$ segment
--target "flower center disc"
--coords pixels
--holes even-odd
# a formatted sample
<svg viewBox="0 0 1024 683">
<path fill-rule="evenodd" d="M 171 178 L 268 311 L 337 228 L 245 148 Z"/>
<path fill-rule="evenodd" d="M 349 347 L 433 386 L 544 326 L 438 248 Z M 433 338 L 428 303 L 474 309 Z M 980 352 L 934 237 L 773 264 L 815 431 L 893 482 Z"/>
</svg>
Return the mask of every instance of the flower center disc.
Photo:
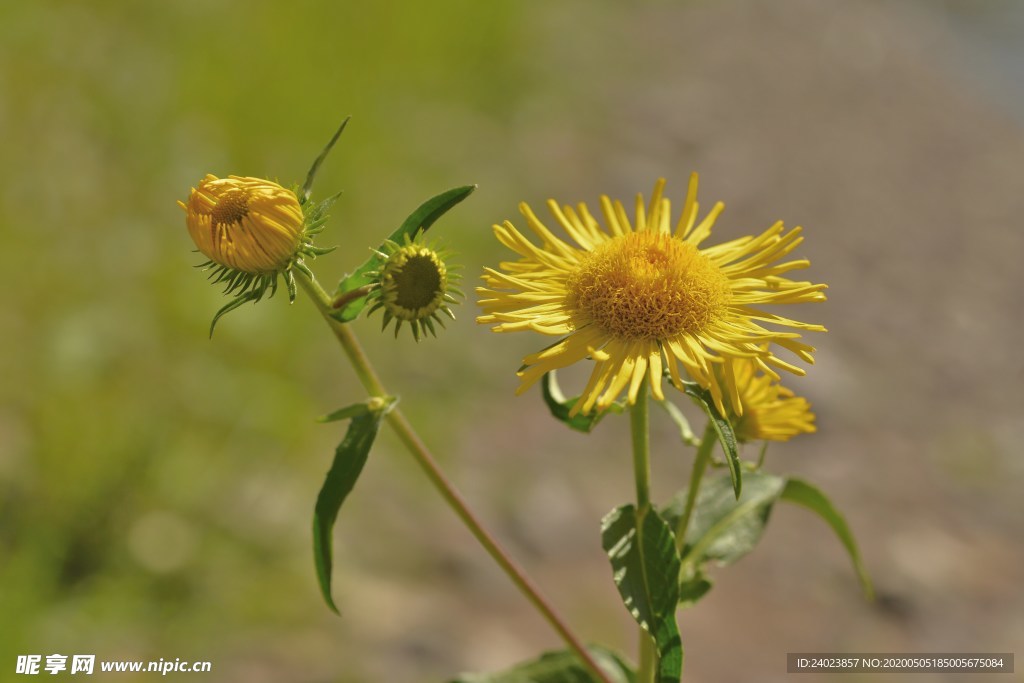
<svg viewBox="0 0 1024 683">
<path fill-rule="evenodd" d="M 406 247 L 400 250 L 393 255 L 385 268 L 385 288 L 391 290 L 390 300 L 397 309 L 389 308 L 396 317 L 409 320 L 430 316 L 443 302 L 443 295 L 447 284 L 446 269 L 432 251 Z"/>
<path fill-rule="evenodd" d="M 238 223 L 248 212 L 250 194 L 247 190 L 239 188 L 231 188 L 223 193 L 218 199 L 211 212 L 213 225 Z"/>
<path fill-rule="evenodd" d="M 682 333 L 698 334 L 722 316 L 730 294 L 729 282 L 724 274 L 692 245 L 662 233 L 643 231 L 617 236 L 585 255 L 567 281 L 567 303 L 575 328 L 594 323 L 613 337 L 622 340 L 666 339 Z"/>
</svg>

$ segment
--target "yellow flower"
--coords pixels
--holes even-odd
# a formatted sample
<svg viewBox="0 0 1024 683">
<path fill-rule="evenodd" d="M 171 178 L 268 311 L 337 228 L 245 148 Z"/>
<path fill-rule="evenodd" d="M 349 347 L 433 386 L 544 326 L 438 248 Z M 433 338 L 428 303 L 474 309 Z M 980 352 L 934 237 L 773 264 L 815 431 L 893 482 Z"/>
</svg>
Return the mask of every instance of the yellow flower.
<svg viewBox="0 0 1024 683">
<path fill-rule="evenodd" d="M 187 203 L 179 201 L 179 205 L 186 211 L 186 222 L 190 235 L 200 251 L 215 264 L 247 274 L 264 275 L 281 271 L 289 266 L 303 245 L 304 229 L 303 212 L 296 194 L 273 182 L 257 178 L 233 176 L 221 179 L 208 174 L 191 192 Z"/>
<path fill-rule="evenodd" d="M 404 246 L 389 240 L 383 246 L 383 251 L 378 253 L 386 260 L 379 270 L 373 273 L 376 280 L 366 298 L 371 305 L 368 315 L 383 307 L 383 330 L 394 318 L 396 338 L 403 323 L 408 323 L 415 340 L 419 341 L 424 329 L 436 337 L 435 322 L 444 327 L 443 319 L 437 314 L 443 313 L 451 318 L 455 317 L 448 304 L 457 302 L 452 293 L 462 296 L 462 292 L 451 284 L 459 279 L 459 275 L 449 272 L 444 260 L 448 253 L 406 237 Z"/>
<path fill-rule="evenodd" d="M 772 380 L 769 376 L 757 373 L 756 364 L 748 359 L 730 359 L 715 367 L 715 373 L 719 381 L 725 381 L 725 375 L 731 373 L 744 407 L 742 416 L 737 417 L 729 398 L 726 407 L 730 409 L 735 435 L 740 442 L 760 440 L 787 441 L 798 434 L 815 432 L 815 416 L 808 401 Z"/>
<path fill-rule="evenodd" d="M 663 366 L 677 387 L 682 388 L 680 366 L 698 383 L 709 389 L 720 412 L 725 413 L 724 394 L 738 415 L 745 409 L 728 364 L 721 378 L 711 369 L 728 358 L 746 358 L 773 379 L 780 379 L 775 367 L 801 375 L 805 371 L 776 356 L 766 344 L 773 343 L 811 364 L 813 348 L 797 340 L 801 334 L 768 329 L 761 322 L 802 330 L 824 331 L 823 326 L 799 322 L 760 310 L 755 306 L 823 301 L 825 285 L 790 280 L 782 274 L 810 265 L 807 260 L 781 261 L 803 241 L 798 227 L 786 232 L 781 221 L 755 237 L 744 237 L 710 247 L 700 248 L 724 205 L 720 202 L 697 223 L 697 175 L 693 173 L 680 220 L 674 232 L 670 229 L 670 202 L 662 196 L 665 180 L 658 180 L 648 207 L 638 195 L 635 222 L 631 224 L 621 203 L 601 197 L 604 228 L 583 204 L 561 208 L 551 199 L 547 207 L 575 245 L 555 236 L 524 203 L 519 206 L 540 246 L 525 238 L 510 222 L 493 226 L 498 240 L 520 256 L 518 261 L 501 263 L 500 270 L 485 269 L 479 323 L 492 324 L 495 332 L 531 331 L 563 338 L 524 359 L 519 394 L 549 372 L 591 357 L 596 364 L 574 412 L 607 409 L 626 389 L 632 404 L 649 370 L 652 394 L 661 401 Z"/>
</svg>

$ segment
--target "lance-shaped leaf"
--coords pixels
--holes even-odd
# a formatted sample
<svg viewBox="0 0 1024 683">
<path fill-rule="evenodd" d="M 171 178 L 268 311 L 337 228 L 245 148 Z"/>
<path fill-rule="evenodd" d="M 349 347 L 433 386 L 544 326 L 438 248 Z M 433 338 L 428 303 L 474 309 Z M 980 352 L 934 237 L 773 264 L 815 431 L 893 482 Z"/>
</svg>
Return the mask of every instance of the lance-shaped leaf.
<svg viewBox="0 0 1024 683">
<path fill-rule="evenodd" d="M 597 679 L 582 663 L 576 653 L 568 650 L 545 653 L 537 659 L 522 663 L 501 672 L 465 674 L 450 683 L 597 683 Z M 601 669 L 612 683 L 635 683 L 635 675 L 630 666 L 616 653 L 600 646 L 589 646 L 588 650 Z"/>
<path fill-rule="evenodd" d="M 550 371 L 544 375 L 541 382 L 543 399 L 549 410 L 554 417 L 574 430 L 589 433 L 604 416 L 610 413 L 619 413 L 623 412 L 622 404 L 614 403 L 607 409 L 603 411 L 594 411 L 586 415 L 581 414 L 569 415 L 572 409 L 580 399 L 580 396 L 566 399 L 560 389 L 555 376 L 555 371 Z"/>
<path fill-rule="evenodd" d="M 856 542 L 843 516 L 838 512 L 824 493 L 805 481 L 791 478 L 787 481 L 779 499 L 800 505 L 814 512 L 831 527 L 845 548 L 853 564 L 866 598 L 873 601 L 874 595 L 872 583 L 860 556 Z"/>
<path fill-rule="evenodd" d="M 742 488 L 742 469 L 738 454 L 738 445 L 732 426 L 727 418 L 721 415 L 715 405 L 710 392 L 695 382 L 683 382 L 685 393 L 690 396 L 703 408 L 715 430 L 719 442 L 725 452 L 735 498 L 739 499 Z"/>
<path fill-rule="evenodd" d="M 476 185 L 455 188 L 442 193 L 426 201 L 419 207 L 387 239 L 398 244 L 403 244 L 406 238 L 413 239 L 421 232 L 425 231 L 445 213 L 467 197 L 476 189 Z M 340 281 L 336 292 L 336 296 L 352 293 L 373 282 L 373 272 L 377 271 L 384 265 L 386 258 L 379 253 L 375 253 L 352 273 Z M 346 300 L 342 306 L 330 315 L 341 322 L 349 322 L 357 317 L 366 305 L 365 293 Z M 384 252 L 383 243 L 376 252 Z"/>
<path fill-rule="evenodd" d="M 313 544 L 314 560 L 321 592 L 327 604 L 334 612 L 338 611 L 331 594 L 332 552 L 332 531 L 341 506 L 353 488 L 363 468 L 379 428 L 382 419 L 394 404 L 394 399 L 375 398 L 367 402 L 346 407 L 327 416 L 321 421 L 351 420 L 343 440 L 337 447 L 333 461 L 316 501 L 313 523 Z"/>
<path fill-rule="evenodd" d="M 675 619 L 675 613 L 679 600 L 679 582 L 680 562 L 671 528 L 655 509 L 649 509 L 639 516 L 633 505 L 626 505 L 615 509 L 602 520 L 602 545 L 609 557 L 613 570 L 613 578 L 624 604 L 642 628 L 652 635 L 658 654 L 658 683 L 677 683 L 681 677 L 683 656 L 681 642 Z"/>
</svg>

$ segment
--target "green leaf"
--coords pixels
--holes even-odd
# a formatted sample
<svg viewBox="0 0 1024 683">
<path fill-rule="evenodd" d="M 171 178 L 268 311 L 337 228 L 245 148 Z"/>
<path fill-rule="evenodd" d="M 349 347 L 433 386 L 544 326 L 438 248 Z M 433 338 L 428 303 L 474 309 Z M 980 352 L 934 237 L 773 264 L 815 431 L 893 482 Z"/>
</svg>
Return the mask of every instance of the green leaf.
<svg viewBox="0 0 1024 683">
<path fill-rule="evenodd" d="M 324 423 L 343 420 L 367 414 L 372 410 L 367 402 L 364 402 L 351 405 L 333 412 L 325 416 L 319 417 L 316 421 Z"/>
<path fill-rule="evenodd" d="M 688 574 L 685 578 L 681 578 L 680 583 L 679 606 L 681 608 L 691 607 L 709 592 L 713 584 L 702 572 L 698 571 Z"/>
<path fill-rule="evenodd" d="M 684 382 L 684 392 L 695 400 L 704 410 L 708 416 L 715 430 L 719 442 L 725 452 L 735 498 L 738 500 L 741 494 L 742 486 L 742 469 L 738 454 L 737 440 L 729 420 L 720 414 L 715 405 L 710 392 L 695 382 Z"/>
<path fill-rule="evenodd" d="M 549 410 L 554 417 L 574 430 L 589 433 L 604 416 L 610 413 L 623 413 L 623 408 L 621 404 L 615 403 L 602 412 L 594 411 L 587 415 L 579 414 L 570 416 L 571 410 L 581 398 L 579 397 L 566 399 L 558 386 L 554 371 L 550 371 L 544 375 L 541 382 L 543 399 Z"/>
<path fill-rule="evenodd" d="M 658 683 L 678 682 L 681 676 L 683 655 L 681 642 L 675 619 L 675 613 L 679 599 L 680 560 L 676 551 L 674 535 L 665 520 L 653 508 L 639 515 L 633 505 L 625 505 L 610 512 L 602 521 L 602 545 L 609 557 L 613 570 L 613 578 L 624 604 L 642 628 L 648 631 L 654 640 L 658 653 Z"/>
<path fill-rule="evenodd" d="M 545 653 L 535 660 L 519 664 L 507 670 L 498 673 L 464 674 L 450 683 L 597 683 L 597 679 L 582 663 L 576 653 L 568 650 Z M 630 666 L 616 653 L 600 646 L 589 646 L 588 650 L 612 683 L 635 683 L 635 675 Z"/>
<path fill-rule="evenodd" d="M 710 589 L 710 583 L 703 575 L 703 565 L 711 560 L 722 566 L 731 564 L 752 550 L 760 540 L 774 504 L 780 499 L 804 506 L 817 514 L 829 524 L 848 552 L 866 595 L 870 600 L 873 596 L 872 586 L 851 532 L 843 518 L 820 490 L 799 479 L 787 479 L 758 471 L 746 472 L 744 489 L 739 501 L 733 498 L 730 479 L 723 476 L 706 480 L 698 495 L 683 546 L 680 579 L 680 603 L 694 602 Z M 684 512 L 686 493 L 681 491 L 662 511 L 663 518 L 674 528 Z"/>
<path fill-rule="evenodd" d="M 734 498 L 730 478 L 725 476 L 710 478 L 704 482 L 698 494 L 683 546 L 682 555 L 683 570 L 682 581 L 699 572 L 703 563 L 713 560 L 722 566 L 730 564 L 752 550 L 760 539 L 774 503 L 780 495 L 785 485 L 785 479 L 760 472 L 747 472 L 744 489 L 739 501 Z M 678 524 L 685 505 L 686 491 L 676 495 L 662 513 L 670 524 Z"/>
<path fill-rule="evenodd" d="M 325 419 L 340 419 L 351 418 L 345 437 L 336 449 L 333 462 L 316 501 L 313 523 L 313 544 L 314 560 L 321 592 L 327 604 L 334 612 L 338 612 L 331 593 L 332 553 L 332 531 L 341 506 L 353 488 L 363 468 L 383 417 L 394 403 L 394 399 L 381 399 L 377 398 L 336 411 Z"/>
<path fill-rule="evenodd" d="M 400 244 L 404 243 L 405 238 L 414 239 L 419 232 L 425 231 L 446 212 L 462 201 L 477 188 L 475 184 L 451 189 L 428 200 L 418 207 L 387 240 Z M 378 253 L 374 253 L 371 257 L 352 273 L 346 276 L 338 285 L 336 296 L 348 293 L 370 284 L 373 280 L 371 273 L 380 269 L 387 260 Z M 365 306 L 366 300 L 364 294 L 348 301 L 341 307 L 330 315 L 341 322 L 349 322 L 357 317 Z M 384 251 L 383 243 L 377 251 Z"/>
<path fill-rule="evenodd" d="M 867 600 L 873 600 L 874 594 L 872 583 L 867 571 L 863 564 L 853 535 L 842 515 L 838 512 L 824 493 L 805 481 L 790 478 L 786 483 L 780 497 L 783 500 L 803 506 L 814 512 L 828 524 L 839 538 L 851 559 Z"/>
<path fill-rule="evenodd" d="M 305 204 L 310 198 L 313 183 L 320 166 L 340 137 L 351 117 L 347 116 L 342 122 L 339 127 L 330 140 L 320 153 L 311 166 L 303 185 L 299 193 L 300 203 Z"/>
</svg>

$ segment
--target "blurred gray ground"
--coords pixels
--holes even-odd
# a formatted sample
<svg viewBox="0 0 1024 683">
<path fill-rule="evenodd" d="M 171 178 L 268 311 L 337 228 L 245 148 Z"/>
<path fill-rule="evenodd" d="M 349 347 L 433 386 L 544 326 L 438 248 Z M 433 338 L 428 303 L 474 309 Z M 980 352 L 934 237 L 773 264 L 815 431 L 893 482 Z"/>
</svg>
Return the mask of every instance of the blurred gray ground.
<svg viewBox="0 0 1024 683">
<path fill-rule="evenodd" d="M 812 279 L 829 282 L 829 303 L 796 315 L 826 323 L 830 333 L 816 337 L 818 363 L 805 379 L 788 383 L 810 397 L 819 415 L 820 434 L 770 449 L 769 468 L 804 476 L 832 493 L 856 531 L 881 596 L 876 606 L 863 604 L 841 549 L 823 526 L 800 510 L 777 509 L 763 546 L 741 563 L 717 574 L 717 586 L 698 608 L 680 615 L 689 681 L 785 680 L 785 652 L 913 652 L 1014 651 L 1024 640 L 1024 512 L 1019 491 L 1024 481 L 1021 331 L 1024 191 L 1021 91 L 1021 7 L 1002 6 L 988 17 L 977 2 L 928 7 L 919 3 L 806 2 L 701 3 L 675 8 L 665 4 L 613 12 L 598 26 L 586 22 L 584 5 L 552 9 L 536 29 L 532 57 L 547 76 L 547 89 L 521 109 L 513 134 L 532 158 L 521 159 L 525 196 L 538 200 L 558 188 L 560 201 L 593 200 L 596 187 L 625 199 L 664 173 L 680 199 L 689 170 L 700 170 L 703 206 L 726 200 L 717 239 L 762 228 L 778 218 L 805 226 Z M 631 634 L 626 617 L 615 633 L 604 606 L 614 603 L 597 548 L 562 540 L 629 495 L 625 424 L 606 424 L 591 438 L 560 434 L 555 427 L 523 434 L 521 416 L 493 450 L 475 442 L 459 460 L 468 471 L 487 456 L 472 498 L 492 501 L 507 485 L 485 474 L 509 458 L 521 459 L 525 471 L 546 473 L 509 506 L 508 516 L 557 600 L 578 615 L 594 610 L 592 632 L 630 648 Z M 655 469 L 666 497 L 686 476 L 672 432 L 664 427 Z M 999 29 L 1016 26 L 1010 54 L 990 56 L 981 49 L 986 23 Z M 480 435 L 492 434 L 533 406 L 523 399 L 496 412 Z M 503 622 L 503 638 L 535 630 Z M 470 642 L 495 640 L 473 627 Z M 524 500 L 537 504 L 517 513 L 511 508 Z M 537 155 L 538 136 L 549 147 Z"/>
<path fill-rule="evenodd" d="M 820 0 L 616 3 L 575 1 L 533 6 L 521 16 L 506 3 L 489 8 L 446 2 L 469 19 L 431 23 L 447 40 L 423 38 L 401 53 L 385 31 L 409 31 L 399 10 L 375 9 L 366 26 L 320 19 L 363 52 L 340 61 L 345 39 L 292 45 L 310 26 L 228 3 L 181 3 L 142 14 L 50 2 L 5 23 L 30 57 L 0 80 L 0 117 L 11 146 L 0 207 L 7 244 L 0 265 L 25 285 L 4 290 L 0 446 L 0 625 L 4 655 L 67 650 L 109 657 L 210 659 L 221 681 L 437 681 L 463 670 L 497 669 L 561 645 L 439 501 L 391 434 L 384 434 L 337 526 L 336 595 L 343 619 L 328 614 L 316 592 L 307 539 L 310 508 L 338 434 L 309 418 L 363 397 L 308 303 L 262 305 L 233 313 L 208 343 L 205 324 L 220 302 L 193 271 L 175 199 L 206 172 L 297 176 L 334 124 L 331 110 L 357 114 L 338 152 L 325 167 L 318 190 L 346 189 L 323 242 L 344 247 L 317 267 L 330 282 L 419 201 L 447 187 L 477 181 L 481 188 L 439 228 L 462 256 L 468 290 L 482 268 L 506 257 L 485 226 L 516 214 L 517 201 L 595 202 L 601 192 L 627 200 L 665 175 L 678 212 L 690 171 L 700 171 L 702 207 L 726 201 L 713 241 L 762 230 L 778 218 L 806 228 L 807 278 L 829 283 L 829 302 L 793 314 L 828 326 L 808 377 L 787 382 L 816 406 L 820 433 L 769 449 L 769 471 L 803 476 L 830 493 L 855 530 L 882 599 L 866 605 L 842 550 L 825 526 L 800 509 L 777 509 L 761 546 L 739 564 L 716 573 L 713 592 L 680 618 L 689 682 L 785 681 L 786 652 L 1012 652 L 1024 639 L 1022 314 L 1023 4 L 1011 2 L 904 2 Z M 597 535 L 600 516 L 633 496 L 626 421 L 607 420 L 592 436 L 569 433 L 547 417 L 537 395 L 512 396 L 520 357 L 547 342 L 527 335 L 493 335 L 474 324 L 471 299 L 442 339 L 414 345 L 374 337 L 379 320 L 356 323 L 391 387 L 462 490 L 583 636 L 635 655 L 635 629 L 616 595 Z M 691 461 L 670 426 L 655 416 L 654 494 L 663 501 L 685 484 Z M 265 74 L 274 61 L 324 101 L 295 109 Z M 129 60 L 87 42 L 93 35 L 112 36 Z M 247 38 L 228 45 L 218 27 L 231 26 Z M 445 49 L 462 70 L 435 69 Z M 955 681 L 961 677 L 919 674 L 915 681 Z"/>
</svg>

